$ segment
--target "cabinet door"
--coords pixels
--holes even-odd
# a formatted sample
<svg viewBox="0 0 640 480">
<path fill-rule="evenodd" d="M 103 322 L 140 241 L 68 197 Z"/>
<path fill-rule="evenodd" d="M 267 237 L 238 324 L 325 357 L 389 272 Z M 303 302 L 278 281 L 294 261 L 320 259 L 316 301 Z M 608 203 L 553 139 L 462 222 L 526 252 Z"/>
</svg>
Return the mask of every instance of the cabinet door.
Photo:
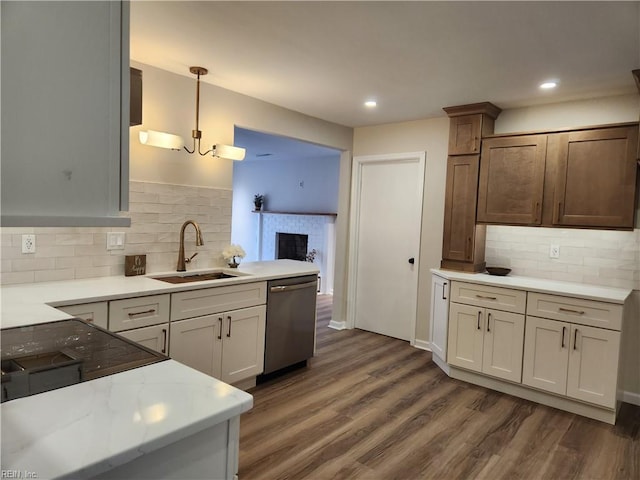
<svg viewBox="0 0 640 480">
<path fill-rule="evenodd" d="M 449 307 L 449 303 L 448 286 L 449 282 L 445 279 L 436 275 L 432 275 L 431 319 L 431 344 L 432 354 L 436 355 L 446 362 Z"/>
<path fill-rule="evenodd" d="M 486 314 L 482 367 L 482 372 L 492 376 L 519 383 L 521 383 L 523 346 L 525 322 L 524 315 L 487 309 Z"/>
<path fill-rule="evenodd" d="M 620 332 L 578 325 L 571 325 L 571 343 L 567 383 L 567 395 L 577 399 L 615 409 L 620 339 Z"/>
<path fill-rule="evenodd" d="M 56 307 L 57 309 L 74 316 L 82 319 L 89 323 L 92 323 L 105 329 L 108 329 L 108 306 L 107 302 L 96 302 L 93 303 Z"/>
<path fill-rule="evenodd" d="M 118 218 L 119 210 L 128 210 L 129 98 L 129 1 L 90 1 L 86 2 L 2 2 L 2 40 L 1 145 L 2 165 L 1 192 L 2 226 L 38 225 L 45 226 L 128 225 L 124 218 Z M 39 79 L 46 71 L 46 82 Z M 32 137 L 38 131 L 37 141 Z M 47 158 L 46 162 L 33 160 Z"/>
<path fill-rule="evenodd" d="M 155 351 L 167 355 L 167 341 L 169 325 L 167 324 L 163 324 L 161 325 L 157 325 L 121 332 L 118 334 L 128 339 L 136 342 Z"/>
<path fill-rule="evenodd" d="M 223 319 L 223 315 L 211 315 L 191 319 L 172 322 L 170 330 L 170 356 L 175 360 L 211 376 L 221 379 L 221 363 Z"/>
<path fill-rule="evenodd" d="M 448 363 L 460 367 L 479 372 L 482 370 L 483 348 L 484 309 L 461 304 L 451 303 L 449 315 L 448 356 Z"/>
<path fill-rule="evenodd" d="M 570 324 L 553 320 L 527 316 L 524 349 L 522 383 L 537 388 L 554 393 L 564 395 L 566 394 L 570 338 Z"/>
<path fill-rule="evenodd" d="M 221 380 L 230 384 L 261 374 L 264 368 L 264 350 L 266 315 L 266 306 L 258 306 L 225 313 L 224 318 L 223 346 L 222 359 Z"/>
<path fill-rule="evenodd" d="M 547 137 L 543 135 L 524 136 L 488 139 L 483 141 L 480 168 L 477 220 L 481 222 L 513 224 L 536 225 L 541 223 Z"/>
<path fill-rule="evenodd" d="M 482 114 L 472 114 L 452 117 L 450 121 L 449 144 L 449 155 L 470 154 L 479 153 L 481 142 Z"/>
<path fill-rule="evenodd" d="M 479 163 L 479 155 L 469 155 L 471 156 L 448 157 L 445 202 L 445 212 L 443 242 L 443 259 L 469 262 L 473 262 L 474 252 L 474 241 Z"/>
<path fill-rule="evenodd" d="M 636 178 L 636 146 L 638 131 L 635 127 L 614 128 L 574 132 L 559 135 L 559 143 L 557 163 L 557 178 L 554 199 L 553 224 L 560 225 L 632 228 L 634 221 Z"/>
</svg>

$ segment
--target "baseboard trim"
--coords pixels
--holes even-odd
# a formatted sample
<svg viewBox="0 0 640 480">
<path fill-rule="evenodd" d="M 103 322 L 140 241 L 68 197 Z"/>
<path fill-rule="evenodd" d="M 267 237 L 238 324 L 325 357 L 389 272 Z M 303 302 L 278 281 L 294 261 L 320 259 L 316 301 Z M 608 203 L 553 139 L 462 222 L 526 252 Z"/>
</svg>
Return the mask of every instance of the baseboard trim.
<svg viewBox="0 0 640 480">
<path fill-rule="evenodd" d="M 633 405 L 640 406 L 640 394 L 626 391 L 623 391 L 622 394 L 622 399 L 621 399 L 624 403 L 628 403 Z"/>
<path fill-rule="evenodd" d="M 449 376 L 451 376 L 450 372 L 450 368 L 449 365 L 436 354 L 432 354 L 432 360 L 443 372 Z"/>
<path fill-rule="evenodd" d="M 430 347 L 430 342 L 422 340 L 416 339 L 415 340 L 413 346 L 416 348 L 428 351 L 432 351 Z"/>
<path fill-rule="evenodd" d="M 580 415 L 611 424 L 615 424 L 616 416 L 616 410 L 575 401 L 567 397 L 558 396 L 509 382 L 496 379 L 452 366 L 450 366 L 450 377 L 521 398 L 548 406 Z"/>
<path fill-rule="evenodd" d="M 346 322 L 342 321 L 341 322 L 332 320 L 330 320 L 328 327 L 337 330 L 342 330 L 346 329 Z"/>
</svg>

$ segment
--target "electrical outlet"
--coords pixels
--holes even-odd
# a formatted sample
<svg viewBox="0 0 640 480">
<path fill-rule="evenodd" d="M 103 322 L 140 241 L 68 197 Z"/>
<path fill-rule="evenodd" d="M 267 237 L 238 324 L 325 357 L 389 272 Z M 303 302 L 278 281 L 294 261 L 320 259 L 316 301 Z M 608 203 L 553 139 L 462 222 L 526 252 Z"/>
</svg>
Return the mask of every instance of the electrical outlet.
<svg viewBox="0 0 640 480">
<path fill-rule="evenodd" d="M 559 258 L 560 254 L 560 246 L 558 245 L 550 245 L 549 257 L 552 258 Z"/>
<path fill-rule="evenodd" d="M 22 237 L 22 254 L 31 254 L 36 252 L 36 238 L 34 234 L 23 234 Z"/>
<path fill-rule="evenodd" d="M 125 237 L 125 232 L 107 232 L 107 250 L 117 250 L 124 249 Z"/>
</svg>

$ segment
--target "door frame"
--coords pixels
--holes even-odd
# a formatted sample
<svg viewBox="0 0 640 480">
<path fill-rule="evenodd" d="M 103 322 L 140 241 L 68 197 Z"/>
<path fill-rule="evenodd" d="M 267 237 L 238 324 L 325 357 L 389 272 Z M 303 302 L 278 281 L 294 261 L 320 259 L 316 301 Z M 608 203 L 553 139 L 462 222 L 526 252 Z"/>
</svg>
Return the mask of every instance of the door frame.
<svg viewBox="0 0 640 480">
<path fill-rule="evenodd" d="M 421 200 L 420 209 L 420 225 L 418 237 L 418 250 L 415 255 L 414 267 L 416 272 L 415 303 L 412 308 L 414 314 L 411 320 L 410 345 L 415 345 L 417 317 L 418 291 L 418 279 L 420 268 L 420 244 L 421 240 L 424 194 L 424 179 L 426 159 L 426 152 L 409 152 L 393 154 L 353 156 L 351 183 L 351 193 L 349 227 L 349 244 L 347 294 L 348 303 L 346 314 L 346 328 L 351 329 L 355 328 L 356 305 L 358 253 L 357 249 L 359 238 L 359 221 L 361 210 L 362 174 L 363 167 L 368 164 L 384 162 L 411 163 L 418 163 L 419 176 L 422 180 L 419 184 L 419 196 Z"/>
</svg>

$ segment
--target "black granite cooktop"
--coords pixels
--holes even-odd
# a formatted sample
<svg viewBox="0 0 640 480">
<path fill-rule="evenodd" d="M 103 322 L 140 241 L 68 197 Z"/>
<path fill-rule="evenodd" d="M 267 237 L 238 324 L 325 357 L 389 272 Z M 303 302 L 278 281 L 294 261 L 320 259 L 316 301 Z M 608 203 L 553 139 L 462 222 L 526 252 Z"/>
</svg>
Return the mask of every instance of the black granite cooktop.
<svg viewBox="0 0 640 480">
<path fill-rule="evenodd" d="M 105 376 L 168 359 L 163 355 L 113 333 L 79 319 L 65 320 L 27 326 L 4 329 L 0 330 L 1 340 L 0 356 L 2 375 L 2 402 Z"/>
</svg>

